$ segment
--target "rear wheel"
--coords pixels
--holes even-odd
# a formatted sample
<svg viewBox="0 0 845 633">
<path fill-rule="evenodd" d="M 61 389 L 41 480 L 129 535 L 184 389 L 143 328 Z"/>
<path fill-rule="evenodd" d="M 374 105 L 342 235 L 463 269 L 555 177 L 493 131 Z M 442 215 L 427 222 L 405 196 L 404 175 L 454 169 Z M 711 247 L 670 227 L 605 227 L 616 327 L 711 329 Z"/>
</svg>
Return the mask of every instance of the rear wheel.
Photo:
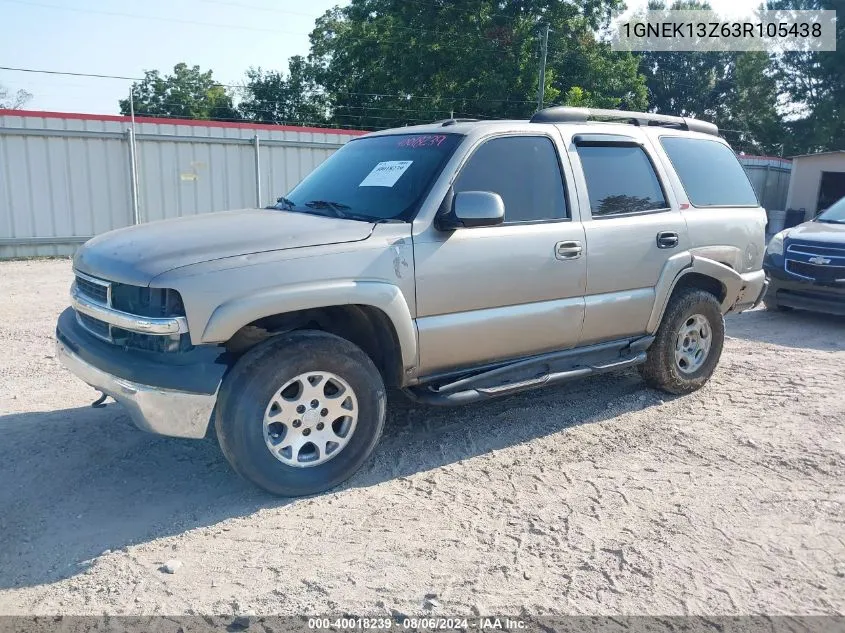
<svg viewBox="0 0 845 633">
<path fill-rule="evenodd" d="M 238 473 L 269 492 L 284 496 L 297 496 L 317 493 L 338 485 L 356 472 L 371 454 L 381 435 L 384 423 L 386 396 L 381 376 L 372 361 L 362 350 L 345 339 L 319 331 L 299 331 L 277 337 L 256 347 L 239 360 L 222 386 L 215 423 L 219 443 L 226 458 Z"/>
<path fill-rule="evenodd" d="M 640 372 L 649 386 L 675 394 L 689 393 L 700 388 L 709 380 L 719 360 L 724 342 L 724 322 L 718 300 L 709 292 L 688 287 L 672 297 L 657 332 L 656 339 L 648 351 L 646 363 L 640 366 Z"/>
</svg>

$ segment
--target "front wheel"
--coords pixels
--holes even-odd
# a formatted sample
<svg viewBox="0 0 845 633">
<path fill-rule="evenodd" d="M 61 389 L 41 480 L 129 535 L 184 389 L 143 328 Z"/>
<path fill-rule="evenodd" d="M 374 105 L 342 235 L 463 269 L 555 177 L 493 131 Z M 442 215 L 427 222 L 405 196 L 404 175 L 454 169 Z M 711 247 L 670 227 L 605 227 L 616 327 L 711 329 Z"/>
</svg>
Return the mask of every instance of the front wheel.
<svg viewBox="0 0 845 633">
<path fill-rule="evenodd" d="M 384 424 L 386 397 L 382 379 L 371 359 L 359 348 L 345 339 L 319 331 L 297 331 L 277 337 L 259 345 L 241 358 L 223 383 L 214 424 L 222 451 L 233 468 L 244 477 L 269 492 L 283 496 L 298 496 L 318 493 L 338 485 L 355 473 L 371 454 L 381 435 Z"/>
<path fill-rule="evenodd" d="M 702 290 L 689 288 L 681 291 L 671 299 L 660 325 L 654 342 L 648 351 L 646 363 L 640 366 L 640 372 L 649 386 L 674 394 L 684 394 L 699 389 L 709 380 L 719 360 L 724 342 L 724 322 L 719 303 L 714 295 Z"/>
</svg>

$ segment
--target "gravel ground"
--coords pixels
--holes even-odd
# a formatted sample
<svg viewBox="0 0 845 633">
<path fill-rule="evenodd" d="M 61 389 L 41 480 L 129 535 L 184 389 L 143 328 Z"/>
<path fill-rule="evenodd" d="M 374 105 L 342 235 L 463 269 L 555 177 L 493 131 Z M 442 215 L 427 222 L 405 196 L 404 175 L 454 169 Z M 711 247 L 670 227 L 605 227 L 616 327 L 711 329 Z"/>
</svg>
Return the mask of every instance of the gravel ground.
<svg viewBox="0 0 845 633">
<path fill-rule="evenodd" d="M 845 614 L 845 351 L 845 320 L 808 314 L 753 311 L 728 318 L 728 342 L 711 384 L 693 395 L 673 399 L 644 387 L 635 372 L 596 378 L 451 411 L 421 407 L 392 396 L 386 432 L 373 460 L 343 488 L 317 497 L 291 501 L 268 497 L 233 475 L 213 442 L 158 438 L 136 430 L 118 405 L 90 409 L 95 393 L 59 366 L 52 350 L 55 318 L 66 305 L 71 274 L 68 260 L 0 262 L 0 433 L 0 614 L 299 614 L 306 613 L 585 614 Z M 171 559 L 183 564 L 173 575 L 160 570 Z"/>
</svg>

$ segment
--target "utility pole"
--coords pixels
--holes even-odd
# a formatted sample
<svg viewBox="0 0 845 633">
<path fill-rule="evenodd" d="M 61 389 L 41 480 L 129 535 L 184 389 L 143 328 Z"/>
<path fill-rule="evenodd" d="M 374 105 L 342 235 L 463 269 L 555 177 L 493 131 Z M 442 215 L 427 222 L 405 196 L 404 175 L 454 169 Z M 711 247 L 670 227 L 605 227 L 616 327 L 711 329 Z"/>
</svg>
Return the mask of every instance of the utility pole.
<svg viewBox="0 0 845 633">
<path fill-rule="evenodd" d="M 128 135 L 129 145 L 131 201 L 133 216 L 133 223 L 136 225 L 140 223 L 140 212 L 137 169 L 137 157 L 135 119 L 134 96 L 133 97 L 134 85 L 130 87 L 129 101 L 130 105 L 130 127 Z"/>
<path fill-rule="evenodd" d="M 543 108 L 544 101 L 545 75 L 548 47 L 548 40 L 550 28 L 550 24 L 546 24 L 543 32 L 541 50 L 541 59 L 539 75 L 538 96 L 538 111 Z"/>
</svg>

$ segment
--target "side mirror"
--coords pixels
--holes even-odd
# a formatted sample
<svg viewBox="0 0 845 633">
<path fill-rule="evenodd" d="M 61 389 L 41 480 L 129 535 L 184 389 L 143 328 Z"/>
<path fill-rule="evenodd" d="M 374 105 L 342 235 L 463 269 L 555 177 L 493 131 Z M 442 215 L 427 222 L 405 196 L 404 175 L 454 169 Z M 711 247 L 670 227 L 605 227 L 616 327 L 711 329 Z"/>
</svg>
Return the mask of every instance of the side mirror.
<svg viewBox="0 0 845 633">
<path fill-rule="evenodd" d="M 503 200 L 499 194 L 493 192 L 479 191 L 466 191 L 455 194 L 452 201 L 451 209 L 438 220 L 438 228 L 445 230 L 498 225 L 503 222 L 505 209 Z"/>
</svg>

